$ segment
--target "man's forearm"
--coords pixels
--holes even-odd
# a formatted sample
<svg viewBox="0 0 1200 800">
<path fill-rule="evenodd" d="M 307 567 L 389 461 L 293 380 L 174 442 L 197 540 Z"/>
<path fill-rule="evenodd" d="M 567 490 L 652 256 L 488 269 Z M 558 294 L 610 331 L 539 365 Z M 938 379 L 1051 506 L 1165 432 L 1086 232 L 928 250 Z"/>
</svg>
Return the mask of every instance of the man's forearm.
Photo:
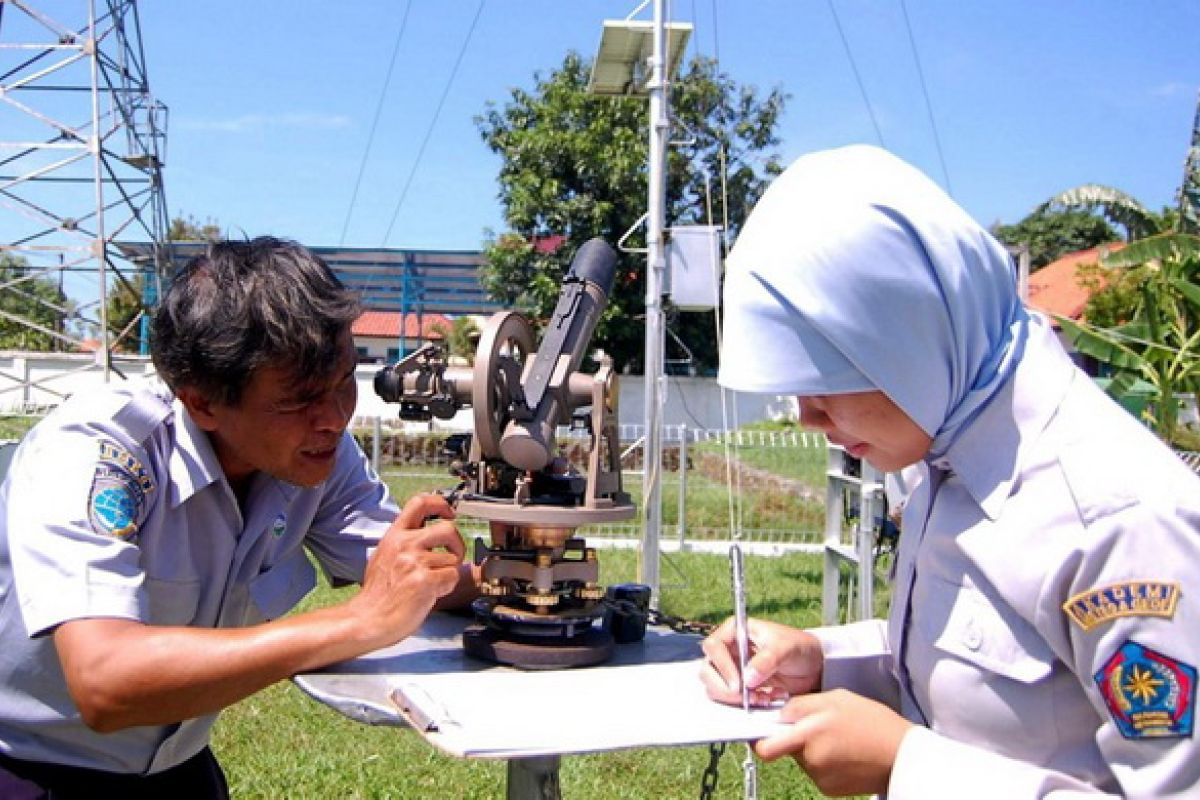
<svg viewBox="0 0 1200 800">
<path fill-rule="evenodd" d="M 101 619 L 78 620 L 61 625 L 54 635 L 70 691 L 88 726 L 106 732 L 134 726 L 167 724 L 215 712 L 291 675 L 355 656 L 384 644 L 384 639 L 368 630 L 345 603 L 252 627 L 220 630 L 150 626 L 127 620 Z"/>
</svg>

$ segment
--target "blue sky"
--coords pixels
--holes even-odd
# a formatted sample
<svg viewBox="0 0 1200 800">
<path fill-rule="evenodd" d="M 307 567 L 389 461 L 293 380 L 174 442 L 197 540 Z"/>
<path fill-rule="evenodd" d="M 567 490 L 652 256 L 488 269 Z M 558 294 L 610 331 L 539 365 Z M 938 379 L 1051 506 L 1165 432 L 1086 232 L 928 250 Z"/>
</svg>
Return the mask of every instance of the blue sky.
<svg viewBox="0 0 1200 800">
<path fill-rule="evenodd" d="M 504 228 L 495 188 L 499 161 L 483 144 L 473 120 L 492 101 L 503 104 L 513 87 L 532 88 L 534 72 L 554 69 L 570 48 L 590 57 L 598 44 L 602 20 L 627 17 L 638 3 L 601 0 L 485 0 L 399 0 L 256 2 L 213 0 L 200 3 L 160 1 L 139 4 L 151 89 L 170 109 L 165 187 L 170 213 L 214 220 L 232 234 L 277 234 L 315 245 L 457 249 L 479 248 L 486 228 Z M 887 147 L 946 185 L 902 12 L 907 9 L 954 197 L 981 223 L 1015 222 L 1050 194 L 1088 181 L 1122 188 L 1155 209 L 1174 202 L 1200 83 L 1200 2 L 1165 0 L 1143 4 L 1114 0 L 970 0 L 832 0 Z M 695 23 L 691 49 L 717 58 L 734 80 L 766 90 L 777 85 L 792 95 L 778 132 L 785 161 L 809 151 L 854 142 L 879 143 L 827 1 L 676 0 L 671 16 Z M 381 95 L 384 101 L 358 196 L 342 241 L 352 193 Z M 388 92 L 382 88 L 406 7 L 411 5 Z M 465 52 L 461 47 L 478 12 L 477 23 Z M 397 214 L 397 203 L 411 174 L 411 185 Z M 448 80 L 461 52 L 456 79 Z"/>
</svg>

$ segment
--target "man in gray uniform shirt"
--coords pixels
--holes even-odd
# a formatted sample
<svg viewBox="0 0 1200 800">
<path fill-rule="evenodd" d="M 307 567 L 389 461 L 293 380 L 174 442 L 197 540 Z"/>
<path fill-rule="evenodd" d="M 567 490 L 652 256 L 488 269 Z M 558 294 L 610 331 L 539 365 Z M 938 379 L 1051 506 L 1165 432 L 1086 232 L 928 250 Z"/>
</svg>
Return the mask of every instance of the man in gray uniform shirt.
<svg viewBox="0 0 1200 800">
<path fill-rule="evenodd" d="M 152 354 L 162 385 L 124 383 L 76 395 L 27 434 L 0 489 L 0 794 L 6 798 L 123 796 L 228 797 L 224 777 L 207 744 L 218 710 L 284 678 L 391 644 L 414 632 L 432 608 L 464 603 L 476 586 L 447 502 L 434 495 L 414 497 L 400 513 L 347 430 L 356 401 L 355 352 L 350 330 L 360 306 L 321 260 L 295 242 L 263 238 L 215 244 L 176 275 L 154 320 Z M 317 581 L 305 547 L 335 584 L 362 582 L 361 591 L 329 608 L 282 618 Z"/>
</svg>

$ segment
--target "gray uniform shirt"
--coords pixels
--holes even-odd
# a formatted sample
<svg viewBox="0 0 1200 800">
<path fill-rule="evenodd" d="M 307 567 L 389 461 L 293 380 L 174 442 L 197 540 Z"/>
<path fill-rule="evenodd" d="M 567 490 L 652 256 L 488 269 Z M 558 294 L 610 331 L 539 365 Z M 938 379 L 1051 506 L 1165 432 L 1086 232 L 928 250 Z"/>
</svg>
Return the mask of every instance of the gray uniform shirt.
<svg viewBox="0 0 1200 800">
<path fill-rule="evenodd" d="M 53 627 L 68 620 L 99 617 L 125 618 L 155 625 L 181 625 L 212 628 L 250 625 L 283 615 L 315 586 L 316 576 L 303 547 L 315 555 L 331 579 L 339 582 L 360 581 L 370 549 L 396 517 L 397 509 L 349 434 L 342 436 L 332 477 L 316 488 L 302 489 L 259 473 L 253 478 L 243 514 L 205 435 L 162 386 L 135 384 L 86 393 L 63 404 L 24 438 L 0 491 L 0 736 L 0 751 L 14 757 L 127 773 L 154 773 L 181 763 L 205 747 L 215 715 L 166 726 L 143 726 L 100 735 L 85 726 L 69 696 L 52 638 Z"/>
<path fill-rule="evenodd" d="M 887 792 L 890 798 L 1058 798 L 1102 794 L 1134 798 L 1195 797 L 1200 790 L 1200 753 L 1194 729 L 1197 666 L 1200 662 L 1200 593 L 1193 588 L 1200 563 L 1200 480 L 1168 449 L 1073 367 L 1040 317 L 1015 376 L 955 441 L 944 459 L 930 466 L 905 510 L 890 619 L 817 630 L 826 654 L 825 687 L 844 686 L 888 703 L 920 726 L 904 738 Z"/>
</svg>

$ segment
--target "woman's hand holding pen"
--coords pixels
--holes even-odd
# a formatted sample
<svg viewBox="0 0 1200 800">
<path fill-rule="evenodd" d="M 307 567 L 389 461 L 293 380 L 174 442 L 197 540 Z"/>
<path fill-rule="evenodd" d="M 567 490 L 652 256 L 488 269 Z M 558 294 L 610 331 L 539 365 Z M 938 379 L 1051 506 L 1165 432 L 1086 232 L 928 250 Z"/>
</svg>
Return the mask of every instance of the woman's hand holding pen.
<svg viewBox="0 0 1200 800">
<path fill-rule="evenodd" d="M 819 688 L 823 664 L 823 655 L 820 642 L 809 633 L 777 623 L 751 618 L 747 622 L 750 654 L 745 677 L 740 674 L 738 658 L 736 627 L 733 619 L 727 620 L 704 641 L 703 648 L 708 663 L 701 676 L 710 697 L 720 702 L 737 705 L 741 703 L 741 689 L 743 677 L 750 692 L 751 706 L 763 706 L 772 704 L 796 694 L 803 694 Z"/>
<path fill-rule="evenodd" d="M 775 623 L 750 618 L 747 626 L 751 654 L 744 676 L 738 669 L 736 629 L 732 618 L 723 624 L 702 643 L 707 662 L 701 676 L 711 699 L 733 705 L 741 704 L 741 681 L 749 687 L 751 705 L 760 707 L 785 702 L 778 714 L 781 722 L 792 723 L 780 733 L 754 742 L 755 754 L 768 761 L 790 754 L 826 795 L 885 793 L 901 741 L 913 725 L 887 706 L 845 690 L 820 691 L 825 658 L 819 640 L 809 632 Z"/>
</svg>

